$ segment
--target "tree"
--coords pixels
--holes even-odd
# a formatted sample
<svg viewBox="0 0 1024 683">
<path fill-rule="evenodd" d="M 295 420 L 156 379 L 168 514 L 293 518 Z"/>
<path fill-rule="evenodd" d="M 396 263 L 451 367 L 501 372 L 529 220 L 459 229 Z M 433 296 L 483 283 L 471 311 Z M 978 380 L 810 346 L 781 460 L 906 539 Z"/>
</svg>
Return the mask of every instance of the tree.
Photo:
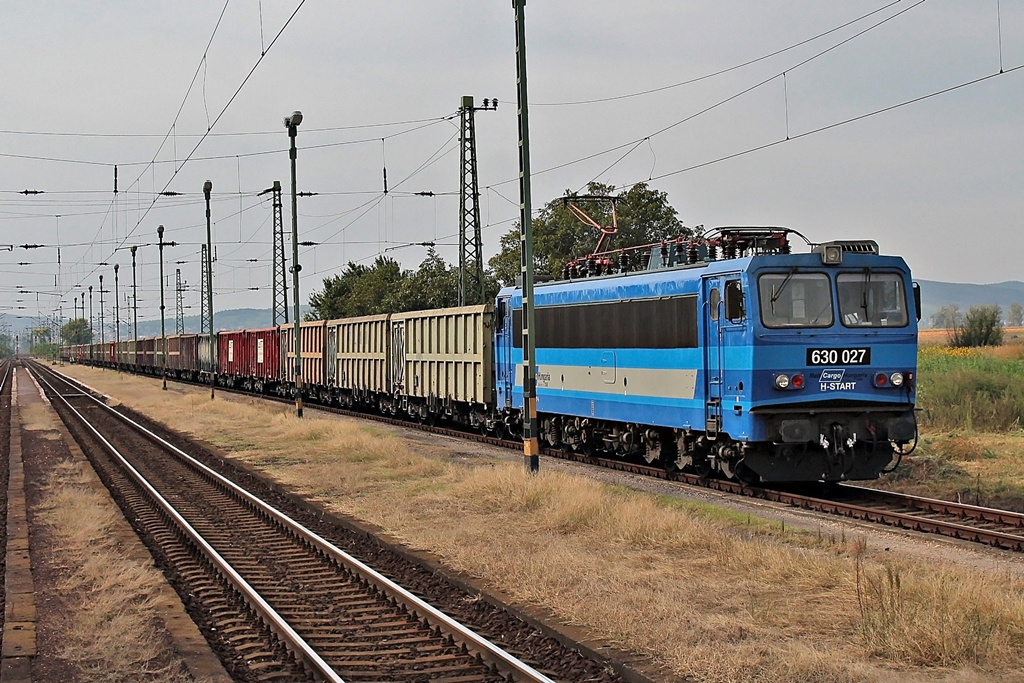
<svg viewBox="0 0 1024 683">
<path fill-rule="evenodd" d="M 377 257 L 371 267 L 350 262 L 341 273 L 324 279 L 324 290 L 311 294 L 309 302 L 313 310 L 307 319 L 329 319 L 457 306 L 458 300 L 458 268 L 445 262 L 432 247 L 417 271 L 403 270 L 395 260 L 382 255 Z M 488 301 L 492 299 L 498 288 L 495 278 L 489 276 L 486 280 Z"/>
<path fill-rule="evenodd" d="M 950 345 L 956 347 L 998 346 L 1002 344 L 1002 338 L 1003 334 L 1001 318 L 1001 308 L 997 305 L 987 305 L 983 306 L 971 306 L 964 317 L 963 324 L 955 325 L 950 332 L 949 339 Z"/>
<path fill-rule="evenodd" d="M 960 322 L 961 316 L 958 305 L 953 304 L 941 307 L 936 313 L 931 316 L 930 320 L 932 328 L 943 328 L 950 329 L 955 327 Z"/>
<path fill-rule="evenodd" d="M 692 231 L 684 226 L 677 217 L 677 212 L 668 202 L 666 193 L 651 189 L 644 182 L 616 195 L 614 186 L 593 182 L 588 185 L 587 194 L 617 196 L 616 211 L 618 219 L 618 233 L 612 236 L 607 248 L 611 249 L 648 244 L 675 237 L 692 235 Z M 534 253 L 536 274 L 543 276 L 560 277 L 564 264 L 592 252 L 600 236 L 599 232 L 576 217 L 566 202 L 578 195 L 567 190 L 564 197 L 548 202 L 533 221 Z M 496 279 L 503 285 L 512 284 L 520 271 L 520 228 L 518 224 L 500 238 L 500 252 L 490 259 L 488 263 Z M 599 225 L 610 226 L 612 222 L 610 202 L 585 201 L 581 206 Z"/>
<path fill-rule="evenodd" d="M 448 264 L 430 247 L 427 257 L 420 265 L 418 270 L 404 278 L 399 287 L 385 298 L 384 305 L 390 312 L 397 312 L 452 307 L 458 305 L 458 268 Z"/>
<path fill-rule="evenodd" d="M 403 280 L 408 276 L 396 261 L 379 254 L 371 267 L 350 262 L 341 273 L 324 279 L 324 289 L 311 295 L 309 301 L 313 310 L 308 317 L 312 319 L 329 319 L 369 315 L 388 311 L 382 310 L 382 303 L 390 292 L 400 287 Z"/>
<path fill-rule="evenodd" d="M 1013 327 L 1020 327 L 1024 322 L 1024 307 L 1019 303 L 1014 303 L 1009 306 L 1008 321 L 1009 325 Z"/>
<path fill-rule="evenodd" d="M 87 344 L 92 342 L 92 333 L 89 328 L 88 321 L 83 318 L 78 318 L 71 320 L 61 327 L 60 336 L 64 343 L 69 344 Z"/>
</svg>

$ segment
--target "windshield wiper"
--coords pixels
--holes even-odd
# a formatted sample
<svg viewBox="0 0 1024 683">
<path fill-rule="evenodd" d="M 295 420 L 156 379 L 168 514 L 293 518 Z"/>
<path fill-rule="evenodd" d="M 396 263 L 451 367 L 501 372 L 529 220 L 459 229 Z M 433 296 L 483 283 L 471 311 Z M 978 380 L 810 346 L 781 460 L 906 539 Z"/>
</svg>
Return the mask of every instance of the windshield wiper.
<svg viewBox="0 0 1024 683">
<path fill-rule="evenodd" d="M 862 283 L 862 300 L 861 307 L 864 312 L 865 318 L 867 320 L 868 300 L 868 295 L 871 282 L 871 267 L 866 267 L 864 273 L 864 277 Z"/>
<path fill-rule="evenodd" d="M 775 304 L 778 299 L 797 269 L 796 265 L 790 269 L 790 270 L 776 291 L 775 291 L 770 299 L 771 310 L 774 315 L 775 313 Z"/>
</svg>

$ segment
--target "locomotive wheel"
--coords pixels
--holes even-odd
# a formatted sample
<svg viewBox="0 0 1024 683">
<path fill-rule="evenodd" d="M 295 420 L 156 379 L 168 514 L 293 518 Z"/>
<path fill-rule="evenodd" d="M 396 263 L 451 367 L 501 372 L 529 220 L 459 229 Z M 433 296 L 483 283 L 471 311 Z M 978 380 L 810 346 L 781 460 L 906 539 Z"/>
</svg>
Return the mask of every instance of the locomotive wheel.
<svg viewBox="0 0 1024 683">
<path fill-rule="evenodd" d="M 735 479 L 745 486 L 755 486 L 760 483 L 760 477 L 741 460 L 736 465 L 734 469 Z"/>
<path fill-rule="evenodd" d="M 694 456 L 693 461 L 693 468 L 698 477 L 703 478 L 708 478 L 712 472 L 712 465 L 710 460 L 706 457 Z"/>
</svg>

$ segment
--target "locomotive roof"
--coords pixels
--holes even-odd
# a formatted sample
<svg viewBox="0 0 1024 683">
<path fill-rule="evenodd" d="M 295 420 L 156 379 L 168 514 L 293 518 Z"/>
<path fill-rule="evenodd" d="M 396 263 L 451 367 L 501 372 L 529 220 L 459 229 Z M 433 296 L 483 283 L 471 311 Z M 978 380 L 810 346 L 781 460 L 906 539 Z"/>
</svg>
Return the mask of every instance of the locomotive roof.
<svg viewBox="0 0 1024 683">
<path fill-rule="evenodd" d="M 910 274 L 903 257 L 852 253 L 845 254 L 842 265 L 823 265 L 821 254 L 810 252 L 793 254 L 767 254 L 622 273 L 567 280 L 558 280 L 535 283 L 535 295 L 549 304 L 604 299 L 696 294 L 702 277 L 707 275 L 745 273 L 770 268 L 786 269 L 794 267 L 819 271 L 846 271 L 873 268 L 895 269 Z M 503 287 L 498 296 L 521 300 L 521 286 Z"/>
</svg>

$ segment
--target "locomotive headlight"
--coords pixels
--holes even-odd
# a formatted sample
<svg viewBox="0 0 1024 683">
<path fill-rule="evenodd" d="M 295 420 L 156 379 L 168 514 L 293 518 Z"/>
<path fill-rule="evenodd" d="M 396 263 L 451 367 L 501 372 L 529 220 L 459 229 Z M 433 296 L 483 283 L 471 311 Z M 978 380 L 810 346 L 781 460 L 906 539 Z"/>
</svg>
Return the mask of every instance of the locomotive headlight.
<svg viewBox="0 0 1024 683">
<path fill-rule="evenodd" d="M 775 384 L 776 388 L 780 389 L 784 389 L 788 388 L 790 384 L 790 377 L 784 374 L 778 374 L 775 379 Z"/>
<path fill-rule="evenodd" d="M 890 375 L 890 381 L 891 385 L 895 387 L 899 387 L 903 385 L 904 379 L 902 372 L 895 372 Z"/>
<path fill-rule="evenodd" d="M 824 265 L 842 265 L 843 256 L 842 247 L 838 245 L 826 245 L 822 252 L 822 261 Z"/>
</svg>

